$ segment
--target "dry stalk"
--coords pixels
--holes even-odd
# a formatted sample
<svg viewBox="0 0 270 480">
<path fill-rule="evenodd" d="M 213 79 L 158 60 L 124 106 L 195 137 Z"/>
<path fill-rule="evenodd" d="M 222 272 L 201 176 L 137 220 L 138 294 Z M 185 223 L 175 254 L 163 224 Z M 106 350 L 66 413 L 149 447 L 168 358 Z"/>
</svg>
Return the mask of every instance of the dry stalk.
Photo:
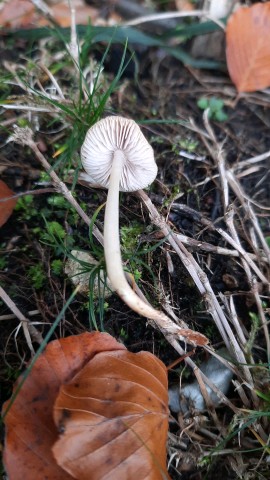
<svg viewBox="0 0 270 480">
<path fill-rule="evenodd" d="M 155 225 L 160 229 L 168 241 L 180 258 L 185 267 L 188 271 L 199 291 L 203 297 L 206 303 L 208 311 L 212 317 L 220 333 L 229 352 L 232 352 L 239 363 L 245 363 L 245 358 L 227 319 L 215 295 L 208 279 L 206 275 L 200 267 L 192 255 L 184 246 L 180 241 L 176 234 L 170 230 L 163 217 L 159 213 L 148 196 L 143 190 L 139 190 L 137 194 L 147 208 L 154 226 Z"/>
<path fill-rule="evenodd" d="M 229 400 L 212 382 L 205 375 L 200 369 L 186 353 L 184 349 L 180 346 L 175 344 L 173 337 L 168 338 L 169 343 L 174 347 L 183 359 L 187 365 L 191 368 L 195 375 L 203 397 L 206 405 L 208 405 L 210 413 L 214 421 L 220 430 L 220 425 L 217 417 L 211 404 L 211 400 L 205 387 L 205 383 L 214 391 L 222 403 L 224 403 L 236 413 L 239 411 Z M 221 357 L 208 346 L 205 346 L 204 349 L 209 353 L 214 356 L 237 375 L 237 370 L 226 359 Z M 173 310 L 167 302 L 164 307 L 169 315 L 177 321 L 177 318 L 173 311 Z"/>
<path fill-rule="evenodd" d="M 68 49 L 71 56 L 73 60 L 76 70 L 79 70 L 79 48 L 77 35 L 76 30 L 76 12 L 75 10 L 72 6 L 70 11 L 71 19 L 71 38 L 69 46 L 68 44 Z"/>
<path fill-rule="evenodd" d="M 232 295 L 229 296 L 229 299 L 222 294 L 220 294 L 220 297 L 227 310 L 231 320 L 232 324 L 233 324 L 238 336 L 239 341 L 242 348 L 243 349 L 245 348 L 247 340 L 248 333 L 247 331 L 245 336 L 244 331 L 242 324 L 241 326 L 239 320 L 234 303 L 234 299 Z"/>
<path fill-rule="evenodd" d="M 257 276 L 265 285 L 268 285 L 269 283 L 268 279 L 265 276 L 247 253 L 244 248 L 227 233 L 224 229 L 217 227 L 214 229 L 231 245 L 236 249 L 237 249 L 240 255 L 244 258 L 246 262 Z"/>
<path fill-rule="evenodd" d="M 13 314 L 5 314 L 0 316 L 0 322 L 2 321 L 16 319 L 14 318 L 18 318 L 17 315 Z M 40 314 L 39 310 L 30 310 L 32 311 L 28 311 L 27 314 L 29 317 L 33 316 L 38 315 Z"/>
<path fill-rule="evenodd" d="M 232 380 L 232 382 L 235 387 L 235 391 L 238 393 L 241 400 L 244 406 L 245 405 L 248 409 L 250 405 L 250 402 L 242 386 L 242 384 L 240 384 L 238 380 Z"/>
<path fill-rule="evenodd" d="M 240 183 L 235 177 L 231 170 L 227 170 L 226 175 L 230 186 L 235 195 L 238 199 L 244 210 L 247 217 L 253 225 L 255 231 L 261 244 L 263 250 L 268 260 L 270 266 L 270 250 L 267 243 L 265 239 L 257 218 L 255 213 L 251 205 L 251 202 L 247 200 L 249 198 L 245 193 Z"/>
<path fill-rule="evenodd" d="M 39 64 L 39 68 L 48 76 L 55 88 L 61 100 L 65 100 L 65 97 L 61 88 L 53 74 L 50 71 L 44 64 L 40 63 Z M 41 84 L 39 82 L 40 87 L 43 91 L 43 92 L 46 96 L 47 94 L 44 90 Z"/>
<path fill-rule="evenodd" d="M 221 147 L 217 143 L 217 151 L 216 156 L 219 172 L 223 198 L 224 214 L 225 221 L 232 238 L 241 250 L 241 245 L 234 222 L 234 206 L 229 206 L 229 194 L 228 177 L 226 171 L 225 159 Z M 252 275 L 250 267 L 254 263 L 246 260 L 246 254 L 241 257 L 242 265 L 255 298 L 257 307 L 261 320 L 265 335 L 268 361 L 270 360 L 270 342 L 268 329 L 266 320 L 258 293 L 257 282 L 256 278 Z M 241 329 L 239 324 L 236 320 L 236 313 L 234 308 L 234 313 L 229 317 L 235 321 L 235 324 L 238 334 L 239 339 L 243 341 L 244 336 L 240 333 Z M 253 384 L 252 377 L 247 367 L 242 367 L 245 369 L 246 377 L 251 385 Z M 207 128 L 212 137 L 213 141 L 216 141 L 213 131 L 208 124 Z M 257 403 L 257 397 L 252 390 L 253 401 Z M 244 349 L 245 343 L 242 343 L 242 349 Z M 256 295 L 255 291 L 254 287 L 256 287 Z"/>
<path fill-rule="evenodd" d="M 228 186 L 231 188 L 243 209 L 247 217 L 253 225 L 255 231 L 270 265 L 270 248 L 269 248 L 259 224 L 255 213 L 250 204 L 249 197 L 244 191 L 240 183 L 236 178 L 232 169 L 225 168 L 225 160 L 223 156 L 221 147 L 216 138 L 213 130 L 210 125 L 207 115 L 204 115 L 204 121 L 208 135 L 209 135 L 214 145 L 214 150 L 210 145 L 208 141 L 207 143 L 209 152 L 214 160 L 216 161 L 219 171 L 221 184 L 224 188 L 222 190 L 224 202 L 224 212 L 225 214 L 228 207 Z M 266 283 L 269 283 L 266 278 Z"/>
<path fill-rule="evenodd" d="M 226 248 L 213 245 L 207 242 L 199 241 L 182 234 L 183 233 L 176 233 L 176 235 L 183 244 L 188 246 L 193 249 L 200 250 L 210 253 L 216 253 L 214 254 L 224 255 L 232 257 L 241 257 L 242 254 L 241 245 L 239 250 L 239 244 L 235 250 Z M 217 227 L 207 219 L 203 218 L 200 214 L 196 217 L 199 218 L 200 222 L 207 226 L 209 228 L 214 231 L 218 231 Z M 235 243 L 231 237 L 223 230 L 219 228 L 219 233 L 225 238 L 228 243 L 235 245 Z M 247 257 L 254 261 L 258 259 L 258 255 L 253 253 L 245 252 Z M 260 260 L 262 262 L 267 263 L 268 261 L 266 257 L 261 257 Z M 178 206 L 177 210 L 182 210 L 182 206 L 178 204 L 176 205 Z M 200 213 L 192 209 L 190 209 L 195 213 Z"/>
<path fill-rule="evenodd" d="M 197 367 L 197 368 L 193 370 L 194 374 L 195 375 L 202 395 L 204 400 L 208 411 L 211 415 L 214 422 L 218 429 L 224 434 L 225 430 L 222 426 L 218 418 L 217 414 L 215 410 L 215 407 L 209 395 L 203 379 L 201 370 Z"/>
<path fill-rule="evenodd" d="M 169 19 L 190 17 L 192 16 L 205 17 L 207 12 L 203 10 L 192 10 L 194 11 L 180 12 L 170 12 L 160 13 L 150 14 L 138 17 L 123 23 L 124 26 L 135 26 L 143 24 L 143 23 L 164 20 L 169 20 Z"/>
<path fill-rule="evenodd" d="M 270 157 L 270 151 L 268 151 L 263 154 L 244 160 L 236 164 L 231 170 L 234 174 L 235 173 L 244 169 L 245 169 L 251 165 L 253 165 L 264 161 Z"/>
<path fill-rule="evenodd" d="M 42 344 L 43 340 L 42 336 L 40 333 L 31 322 L 30 320 L 25 317 L 5 291 L 0 285 L 0 296 L 13 313 L 20 321 L 25 337 L 28 346 L 33 356 L 35 353 L 31 340 L 31 336 L 38 344 Z"/>
<path fill-rule="evenodd" d="M 217 395 L 221 402 L 228 406 L 235 414 L 239 413 L 240 411 L 215 385 L 208 378 L 197 366 L 194 362 L 190 357 L 186 357 L 184 360 L 187 365 L 191 368 L 200 386 L 201 378 L 205 384 L 208 385 L 211 390 L 213 390 L 216 395 Z M 171 338 L 170 344 L 177 350 L 180 355 L 184 355 L 185 351 L 180 345 L 176 343 L 175 339 Z M 200 375 L 200 383 L 198 379 Z"/>
<path fill-rule="evenodd" d="M 264 313 L 258 289 L 258 283 L 256 277 L 252 275 L 249 266 L 246 261 L 242 257 L 242 264 L 244 269 L 253 294 L 254 296 L 256 305 L 263 329 L 266 342 L 266 345 L 268 362 L 270 362 L 270 341 L 267 320 Z M 231 231 L 232 235 L 233 235 L 235 240 L 240 244 L 240 241 L 233 222 L 233 211 L 231 210 L 230 214 L 226 215 L 227 220 L 226 222 Z"/>
<path fill-rule="evenodd" d="M 209 123 L 207 116 L 205 114 L 204 121 L 207 132 L 211 139 L 214 145 L 214 149 L 210 147 L 210 152 L 218 167 L 223 198 L 224 216 L 226 224 L 230 233 L 230 243 L 235 245 L 235 247 L 241 254 L 241 262 L 254 297 L 261 323 L 264 333 L 266 344 L 268 363 L 270 360 L 270 340 L 267 322 L 262 306 L 258 290 L 258 282 L 256 277 L 252 274 L 251 269 L 264 284 L 269 285 L 269 281 L 257 266 L 253 260 L 248 256 L 242 246 L 235 226 L 234 220 L 235 206 L 229 206 L 229 189 L 231 188 L 241 205 L 245 213 L 247 218 L 252 224 L 251 234 L 249 239 L 257 258 L 258 262 L 260 263 L 258 239 L 260 243 L 269 265 L 270 265 L 270 250 L 265 239 L 254 211 L 241 185 L 234 175 L 233 169 L 226 169 L 226 164 L 222 149 L 215 136 L 214 132 Z M 228 234 L 221 229 L 216 229 L 223 237 L 228 239 Z M 255 402 L 257 397 L 253 395 Z"/>
</svg>

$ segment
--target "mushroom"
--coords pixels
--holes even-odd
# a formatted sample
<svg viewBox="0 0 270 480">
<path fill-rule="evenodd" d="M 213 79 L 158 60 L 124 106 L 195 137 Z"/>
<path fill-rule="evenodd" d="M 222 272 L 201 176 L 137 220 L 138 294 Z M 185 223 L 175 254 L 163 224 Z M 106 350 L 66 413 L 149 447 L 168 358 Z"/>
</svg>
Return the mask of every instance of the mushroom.
<svg viewBox="0 0 270 480">
<path fill-rule="evenodd" d="M 136 191 L 144 188 L 153 182 L 157 173 L 157 168 L 152 148 L 142 133 L 138 125 L 132 120 L 117 116 L 110 116 L 98 122 L 88 130 L 86 137 L 81 150 L 81 160 L 86 173 L 90 176 L 91 182 L 97 183 L 108 189 L 108 194 L 105 211 L 104 232 L 104 251 L 108 278 L 120 297 L 133 309 L 143 315 L 140 303 L 144 304 L 133 291 L 126 280 L 122 265 L 119 235 L 119 191 Z"/>
<path fill-rule="evenodd" d="M 135 191 L 145 188 L 153 182 L 157 173 L 157 167 L 152 148 L 142 133 L 138 125 L 132 120 L 117 116 L 110 116 L 99 121 L 89 129 L 81 149 L 81 160 L 90 182 L 98 184 L 108 189 L 108 195 L 105 209 L 104 230 L 104 251 L 108 278 L 116 292 L 129 307 L 139 314 L 155 321 L 163 332 L 181 335 L 182 330 L 168 318 L 163 312 L 156 310 L 149 304 L 142 300 L 128 284 L 122 265 L 119 232 L 119 191 Z M 187 328 L 186 335 L 192 341 L 193 332 Z"/>
</svg>

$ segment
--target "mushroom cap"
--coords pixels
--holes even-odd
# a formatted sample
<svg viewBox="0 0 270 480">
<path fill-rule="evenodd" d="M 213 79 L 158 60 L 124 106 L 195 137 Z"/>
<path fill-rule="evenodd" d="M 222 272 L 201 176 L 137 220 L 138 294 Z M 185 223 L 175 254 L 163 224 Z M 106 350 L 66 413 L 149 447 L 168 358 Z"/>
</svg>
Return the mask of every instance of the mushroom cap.
<svg viewBox="0 0 270 480">
<path fill-rule="evenodd" d="M 120 179 L 120 183 L 119 187 L 120 191 L 135 191 L 145 188 L 153 182 L 157 174 L 157 166 L 154 157 L 154 153 L 152 148 L 142 133 L 138 125 L 132 120 L 117 116 L 110 116 L 99 121 L 89 129 L 81 149 L 81 159 L 83 167 L 94 183 L 97 183 L 106 188 L 109 187 L 111 168 L 115 151 L 121 151 L 124 155 L 124 163 Z"/>
</svg>

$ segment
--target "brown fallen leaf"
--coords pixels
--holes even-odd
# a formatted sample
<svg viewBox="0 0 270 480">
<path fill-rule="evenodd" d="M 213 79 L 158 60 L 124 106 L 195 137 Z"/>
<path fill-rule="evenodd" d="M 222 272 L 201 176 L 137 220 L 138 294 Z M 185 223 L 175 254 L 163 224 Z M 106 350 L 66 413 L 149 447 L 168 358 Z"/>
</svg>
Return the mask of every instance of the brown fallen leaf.
<svg viewBox="0 0 270 480">
<path fill-rule="evenodd" d="M 175 0 L 175 6 L 178 11 L 191 11 L 195 9 L 195 7 L 191 0 Z"/>
<path fill-rule="evenodd" d="M 34 19 L 35 13 L 35 8 L 31 0 L 9 0 L 5 2 L 0 12 L 0 26 L 8 28 L 21 28 L 30 26 Z"/>
<path fill-rule="evenodd" d="M 50 25 L 50 21 L 48 20 L 47 16 L 37 9 L 31 0 L 8 0 L 0 11 L 0 26 L 11 29 L 18 28 L 33 28 Z M 72 6 L 75 12 L 75 18 L 76 24 L 87 25 L 89 22 L 94 23 L 98 18 L 99 10 L 86 4 L 83 0 L 72 0 Z M 52 19 L 61 27 L 69 27 L 71 24 L 71 16 L 70 3 L 66 0 L 53 2 L 48 10 Z"/>
<path fill-rule="evenodd" d="M 61 385 L 69 380 L 98 352 L 105 350 L 125 350 L 125 347 L 108 334 L 93 332 L 69 337 L 51 342 L 35 363 L 4 420 L 6 428 L 6 436 L 4 452 L 4 464 L 10 480 L 37 480 L 46 478 L 50 480 L 67 480 L 73 478 L 57 465 L 51 452 L 51 448 L 58 438 L 58 433 L 53 420 L 53 406 Z M 9 400 L 3 405 L 3 414 L 9 405 Z M 14 386 L 14 392 L 22 379 L 21 376 Z"/>
<path fill-rule="evenodd" d="M 97 9 L 86 4 L 84 0 L 72 0 L 72 7 L 75 12 L 75 20 L 77 25 L 88 25 L 90 21 L 93 24 L 97 20 L 99 13 Z M 61 1 L 56 4 L 51 6 L 50 9 L 52 16 L 59 26 L 64 27 L 69 27 L 71 24 L 71 16 L 70 5 L 68 1 Z M 48 25 L 48 20 L 44 17 L 39 19 L 39 26 Z"/>
<path fill-rule="evenodd" d="M 139 480 L 160 480 L 168 478 L 166 467 L 166 442 L 168 427 L 168 406 L 167 375 L 165 365 L 149 352 L 132 353 L 120 351 L 98 353 L 68 384 L 62 385 L 54 409 L 54 418 L 61 435 L 52 450 L 59 465 L 73 477 L 82 480 Z"/>
<path fill-rule="evenodd" d="M 10 197 L 15 194 L 14 193 L 1 179 L 0 182 L 0 227 L 6 223 L 8 219 L 11 215 L 17 202 L 17 198 L 11 198 L 7 200 L 3 200 L 6 198 Z"/>
<path fill-rule="evenodd" d="M 226 49 L 227 63 L 230 76 L 238 91 L 239 92 L 250 92 L 263 89 L 270 85 L 270 2 L 264 3 L 257 3 L 249 7 L 241 7 L 231 16 L 228 22 L 226 30 Z"/>
</svg>

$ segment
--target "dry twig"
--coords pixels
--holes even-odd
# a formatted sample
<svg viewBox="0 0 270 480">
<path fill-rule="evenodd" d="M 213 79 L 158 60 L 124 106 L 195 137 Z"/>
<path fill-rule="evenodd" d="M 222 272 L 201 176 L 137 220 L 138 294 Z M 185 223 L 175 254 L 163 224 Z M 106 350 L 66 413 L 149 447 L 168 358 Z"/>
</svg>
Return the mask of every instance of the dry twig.
<svg viewBox="0 0 270 480">
<path fill-rule="evenodd" d="M 41 344 L 43 341 L 42 335 L 40 333 L 31 322 L 30 320 L 25 317 L 5 291 L 0 285 L 0 296 L 13 313 L 20 321 L 25 337 L 28 346 L 33 356 L 35 353 L 31 340 L 31 336 L 37 343 Z"/>
<path fill-rule="evenodd" d="M 248 197 L 245 193 L 240 183 L 235 177 L 233 169 L 227 169 L 225 160 L 222 148 L 218 142 L 208 119 L 207 115 L 204 115 L 204 121 L 208 135 L 213 142 L 214 148 L 211 147 L 207 140 L 208 149 L 217 164 L 223 197 L 224 215 L 226 224 L 230 233 L 230 239 L 226 232 L 222 229 L 217 228 L 217 231 L 232 245 L 238 250 L 241 255 L 241 262 L 253 295 L 261 322 L 265 337 L 268 361 L 270 361 L 270 339 L 267 322 L 262 306 L 262 303 L 258 291 L 258 282 L 256 277 L 252 272 L 252 270 L 265 285 L 269 286 L 269 281 L 260 269 L 248 255 L 242 246 L 237 232 L 234 220 L 235 209 L 235 205 L 229 205 L 229 188 L 234 193 L 244 211 L 247 220 L 251 222 L 253 228 L 250 232 L 249 242 L 253 248 L 258 262 L 260 264 L 261 254 L 258 245 L 259 242 L 270 267 L 270 250 L 265 239 L 255 213 L 252 207 Z"/>
</svg>

